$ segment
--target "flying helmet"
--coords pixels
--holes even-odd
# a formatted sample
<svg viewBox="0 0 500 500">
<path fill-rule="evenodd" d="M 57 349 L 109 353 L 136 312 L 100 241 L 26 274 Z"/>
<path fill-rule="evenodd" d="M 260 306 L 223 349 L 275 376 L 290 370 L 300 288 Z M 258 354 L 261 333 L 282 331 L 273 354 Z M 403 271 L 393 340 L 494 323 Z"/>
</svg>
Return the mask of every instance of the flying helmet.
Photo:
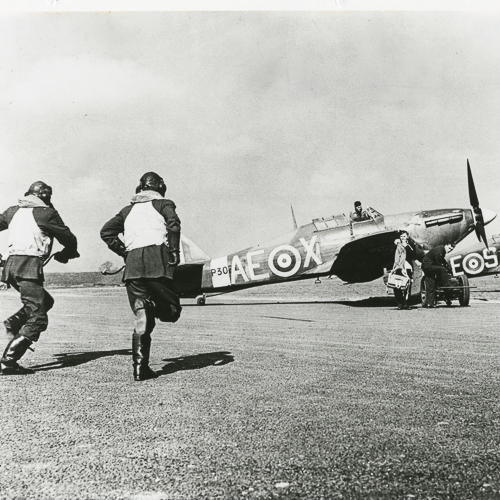
<svg viewBox="0 0 500 500">
<path fill-rule="evenodd" d="M 139 186 L 136 189 L 136 193 L 146 190 L 150 190 L 158 192 L 161 196 L 165 196 L 167 188 L 163 180 L 159 175 L 154 172 L 148 172 L 141 177 Z"/>
<path fill-rule="evenodd" d="M 25 194 L 25 196 L 29 195 L 33 195 L 39 198 L 49 206 L 52 194 L 52 188 L 42 181 L 38 181 L 33 183 Z"/>
</svg>

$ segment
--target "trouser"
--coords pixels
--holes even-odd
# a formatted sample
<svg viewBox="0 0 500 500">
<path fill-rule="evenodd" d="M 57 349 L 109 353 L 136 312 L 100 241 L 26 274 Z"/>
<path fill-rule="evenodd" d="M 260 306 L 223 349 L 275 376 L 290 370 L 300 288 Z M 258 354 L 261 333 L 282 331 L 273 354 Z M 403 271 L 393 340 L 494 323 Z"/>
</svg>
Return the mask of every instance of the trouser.
<svg viewBox="0 0 500 500">
<path fill-rule="evenodd" d="M 435 305 L 436 301 L 436 289 L 438 285 L 444 287 L 449 286 L 449 277 L 447 269 L 445 267 L 436 265 L 428 265 L 426 266 L 422 266 L 422 270 L 425 274 L 426 296 L 426 304 L 422 305 Z M 449 292 L 445 292 L 445 296 L 447 296 Z"/>
<path fill-rule="evenodd" d="M 15 335 L 19 334 L 34 342 L 38 341 L 41 333 L 47 329 L 48 323 L 48 311 L 54 306 L 54 300 L 50 294 L 43 288 L 43 281 L 40 280 L 16 278 L 17 279 L 10 278 L 8 284 L 17 290 L 20 294 L 23 307 L 13 315 L 5 320 L 5 325 L 10 332 Z"/>
<path fill-rule="evenodd" d="M 407 307 L 411 293 L 411 281 L 413 274 L 412 269 L 406 269 L 408 277 L 411 279 L 406 289 L 394 289 L 394 293 L 397 305 Z M 403 272 L 399 269 L 394 272 L 402 276 Z"/>
<path fill-rule="evenodd" d="M 126 287 L 130 305 L 135 314 L 136 302 L 138 298 L 149 303 L 148 314 L 154 318 L 156 318 L 163 322 L 176 322 L 179 318 L 182 310 L 178 296 L 175 291 L 173 280 L 166 278 L 142 278 L 138 279 L 126 280 Z"/>
<path fill-rule="evenodd" d="M 149 375 L 148 368 L 150 356 L 151 340 L 151 335 L 156 323 L 156 319 L 167 322 L 176 322 L 180 316 L 181 309 L 179 298 L 174 290 L 173 281 L 166 278 L 158 278 L 153 279 L 143 278 L 125 281 L 130 305 L 135 315 L 135 322 L 132 340 L 132 353 L 135 379 Z"/>
</svg>

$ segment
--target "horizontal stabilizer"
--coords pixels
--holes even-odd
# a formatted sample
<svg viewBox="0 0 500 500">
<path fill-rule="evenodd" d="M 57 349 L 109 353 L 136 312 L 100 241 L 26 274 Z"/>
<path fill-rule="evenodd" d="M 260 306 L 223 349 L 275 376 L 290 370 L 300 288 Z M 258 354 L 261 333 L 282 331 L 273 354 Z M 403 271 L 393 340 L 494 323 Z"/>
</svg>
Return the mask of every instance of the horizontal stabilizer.
<svg viewBox="0 0 500 500">
<path fill-rule="evenodd" d="M 210 257 L 198 246 L 192 241 L 184 235 L 181 235 L 180 262 L 181 264 L 200 263 L 210 261 Z"/>
</svg>

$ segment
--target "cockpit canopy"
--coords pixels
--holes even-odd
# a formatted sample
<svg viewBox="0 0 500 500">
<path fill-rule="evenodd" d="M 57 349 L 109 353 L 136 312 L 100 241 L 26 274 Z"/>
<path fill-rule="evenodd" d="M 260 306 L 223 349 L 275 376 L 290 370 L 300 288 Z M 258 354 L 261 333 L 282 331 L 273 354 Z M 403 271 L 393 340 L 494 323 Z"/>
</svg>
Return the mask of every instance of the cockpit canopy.
<svg viewBox="0 0 500 500">
<path fill-rule="evenodd" d="M 355 225 L 360 224 L 367 222 L 368 221 L 351 221 L 349 217 L 344 214 L 340 214 L 326 218 L 321 218 L 313 219 L 313 223 L 317 231 L 320 231 L 328 229 L 348 226 L 351 224 Z M 370 216 L 372 220 L 376 220 L 384 217 L 381 213 L 371 207 L 367 207 L 365 210 Z"/>
</svg>

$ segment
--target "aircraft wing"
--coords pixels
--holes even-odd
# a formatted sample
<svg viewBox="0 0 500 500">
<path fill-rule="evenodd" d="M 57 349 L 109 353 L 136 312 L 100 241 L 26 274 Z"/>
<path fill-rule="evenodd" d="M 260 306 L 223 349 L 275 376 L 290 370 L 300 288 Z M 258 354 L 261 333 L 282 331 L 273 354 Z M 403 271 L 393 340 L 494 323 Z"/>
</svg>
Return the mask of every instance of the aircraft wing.
<svg viewBox="0 0 500 500">
<path fill-rule="evenodd" d="M 357 238 L 344 245 L 339 252 L 332 266 L 331 273 L 343 280 L 350 283 L 371 281 L 383 276 L 384 268 L 391 269 L 393 265 L 396 247 L 394 242 L 399 236 L 398 230 L 390 230 Z"/>
</svg>

